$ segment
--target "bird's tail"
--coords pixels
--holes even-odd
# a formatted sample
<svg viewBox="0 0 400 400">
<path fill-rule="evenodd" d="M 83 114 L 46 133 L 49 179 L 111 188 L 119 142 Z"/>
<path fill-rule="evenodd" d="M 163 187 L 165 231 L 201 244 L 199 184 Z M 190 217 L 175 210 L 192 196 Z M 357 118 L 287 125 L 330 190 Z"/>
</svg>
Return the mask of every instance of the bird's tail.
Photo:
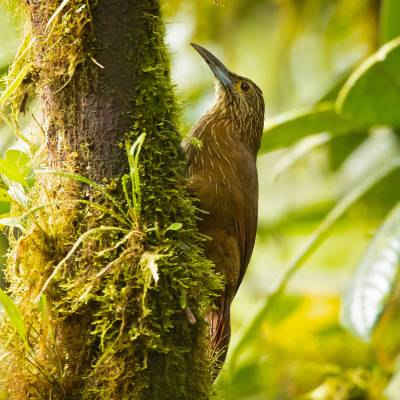
<svg viewBox="0 0 400 400">
<path fill-rule="evenodd" d="M 225 304 L 225 300 L 219 310 L 211 310 L 206 317 L 210 327 L 210 344 L 209 348 L 210 352 L 210 356 L 213 362 L 213 378 L 215 379 L 222 367 L 226 357 L 228 349 L 231 334 L 230 319 L 230 305 Z"/>
</svg>

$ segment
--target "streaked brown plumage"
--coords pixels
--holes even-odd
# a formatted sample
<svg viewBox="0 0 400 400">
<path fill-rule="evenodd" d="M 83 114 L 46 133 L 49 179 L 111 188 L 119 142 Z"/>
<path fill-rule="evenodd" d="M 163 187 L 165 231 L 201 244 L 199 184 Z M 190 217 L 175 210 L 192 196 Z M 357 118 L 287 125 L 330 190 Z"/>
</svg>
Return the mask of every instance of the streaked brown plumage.
<svg viewBox="0 0 400 400">
<path fill-rule="evenodd" d="M 256 164 L 256 155 L 260 145 L 264 118 L 264 102 L 261 90 L 250 80 L 232 73 L 212 54 L 201 46 L 192 44 L 211 68 L 216 78 L 216 102 L 193 127 L 183 145 L 187 158 L 190 187 L 199 202 L 199 208 L 207 212 L 200 215 L 199 230 L 211 238 L 205 245 L 206 254 L 215 264 L 217 270 L 225 276 L 225 288 L 217 302 L 216 308 L 208 317 L 211 328 L 211 351 L 222 363 L 225 359 L 230 337 L 230 306 L 242 280 L 252 254 L 256 233 L 258 213 L 258 182 Z"/>
</svg>

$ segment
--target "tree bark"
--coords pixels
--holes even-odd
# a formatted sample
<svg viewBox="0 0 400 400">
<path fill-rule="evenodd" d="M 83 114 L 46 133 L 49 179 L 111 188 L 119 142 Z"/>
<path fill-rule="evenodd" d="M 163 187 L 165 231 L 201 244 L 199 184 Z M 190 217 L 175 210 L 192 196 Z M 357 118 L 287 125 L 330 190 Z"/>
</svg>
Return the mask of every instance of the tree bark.
<svg viewBox="0 0 400 400">
<path fill-rule="evenodd" d="M 20 238 L 15 241 L 7 272 L 11 293 L 22 313 L 28 334 L 29 349 L 9 323 L 4 322 L 0 336 L 5 355 L 0 371 L 3 386 L 11 399 L 208 399 L 211 392 L 210 361 L 207 352 L 207 328 L 203 317 L 220 285 L 210 263 L 203 258 L 202 239 L 196 230 L 195 211 L 185 188 L 185 161 L 180 149 L 175 100 L 170 79 L 169 62 L 163 41 L 164 29 L 159 0 L 121 0 L 89 2 L 85 0 L 55 1 L 27 0 L 26 4 L 32 35 L 37 39 L 24 60 L 32 65 L 28 81 L 34 82 L 41 100 L 46 144 L 43 158 L 53 172 L 38 172 L 38 184 L 32 194 L 32 207 L 37 207 Z"/>
</svg>

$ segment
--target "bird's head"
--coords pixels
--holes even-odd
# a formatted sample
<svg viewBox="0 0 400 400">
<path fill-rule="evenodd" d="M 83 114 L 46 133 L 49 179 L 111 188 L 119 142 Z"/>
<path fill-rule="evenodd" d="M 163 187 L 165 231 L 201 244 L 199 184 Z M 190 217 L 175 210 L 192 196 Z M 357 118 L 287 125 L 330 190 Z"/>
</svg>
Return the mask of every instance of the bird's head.
<svg viewBox="0 0 400 400">
<path fill-rule="evenodd" d="M 216 91 L 217 99 L 214 107 L 220 112 L 230 114 L 237 118 L 238 123 L 242 122 L 245 126 L 248 123 L 255 124 L 262 129 L 264 117 L 264 101 L 261 89 L 255 83 L 249 79 L 238 75 L 228 70 L 224 64 L 208 50 L 196 44 L 192 43 L 192 45 L 206 62 L 216 78 Z"/>
</svg>

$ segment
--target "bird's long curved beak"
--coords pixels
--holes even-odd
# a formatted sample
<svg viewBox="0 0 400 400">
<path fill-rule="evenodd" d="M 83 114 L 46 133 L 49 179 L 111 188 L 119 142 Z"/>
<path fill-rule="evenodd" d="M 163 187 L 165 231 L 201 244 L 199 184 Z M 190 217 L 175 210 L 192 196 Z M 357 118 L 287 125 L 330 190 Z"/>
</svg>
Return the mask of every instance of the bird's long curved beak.
<svg viewBox="0 0 400 400">
<path fill-rule="evenodd" d="M 201 46 L 191 42 L 191 45 L 201 56 L 206 62 L 212 71 L 215 76 L 221 83 L 226 89 L 233 87 L 233 82 L 231 78 L 229 70 L 225 66 L 220 60 L 215 57 L 212 53 Z"/>
</svg>

